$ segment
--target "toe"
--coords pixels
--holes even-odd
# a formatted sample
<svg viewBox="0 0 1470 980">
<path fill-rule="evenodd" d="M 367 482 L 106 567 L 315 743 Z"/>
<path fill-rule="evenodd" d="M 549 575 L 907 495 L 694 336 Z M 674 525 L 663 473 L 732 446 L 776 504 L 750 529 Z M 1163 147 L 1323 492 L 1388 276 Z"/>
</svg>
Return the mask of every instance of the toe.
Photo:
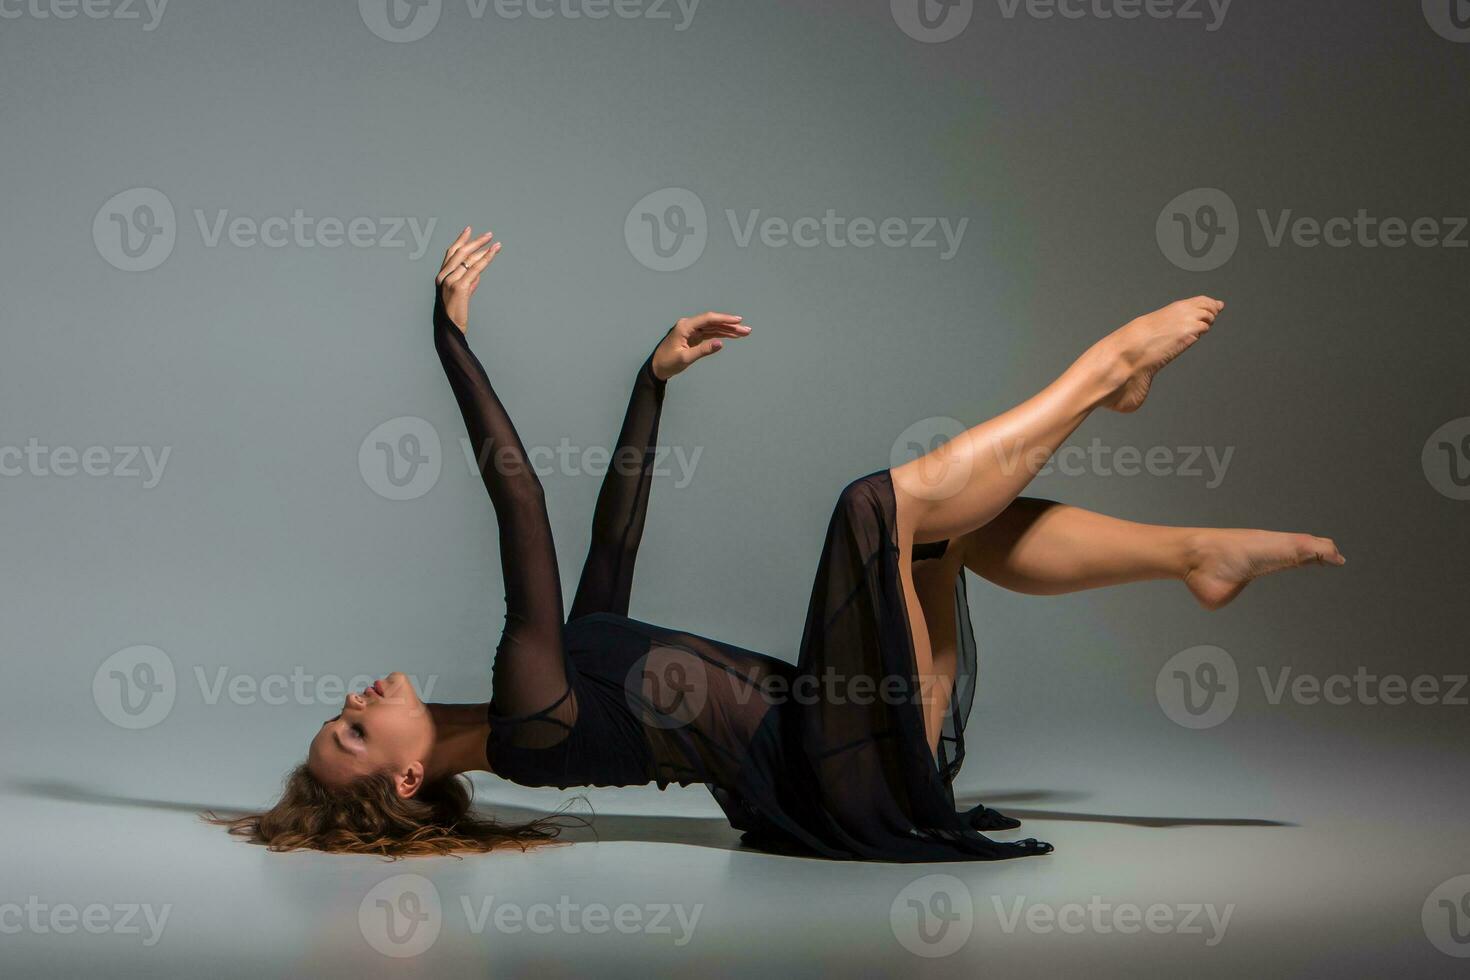
<svg viewBox="0 0 1470 980">
<path fill-rule="evenodd" d="M 1340 565 L 1345 563 L 1333 540 L 1321 537 L 1311 536 L 1302 544 L 1302 549 L 1305 553 L 1305 560 L 1325 564 Z"/>
</svg>

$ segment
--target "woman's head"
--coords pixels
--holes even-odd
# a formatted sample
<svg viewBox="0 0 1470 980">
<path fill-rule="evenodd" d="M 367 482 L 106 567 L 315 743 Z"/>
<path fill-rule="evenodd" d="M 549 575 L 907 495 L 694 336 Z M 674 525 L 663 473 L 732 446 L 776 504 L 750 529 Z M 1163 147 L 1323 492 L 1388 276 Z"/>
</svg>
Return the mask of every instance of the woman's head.
<svg viewBox="0 0 1470 980">
<path fill-rule="evenodd" d="M 348 693 L 338 714 L 325 722 L 310 743 L 306 766 L 317 781 L 329 787 L 343 787 L 367 777 L 387 776 L 399 796 L 410 799 L 422 790 L 434 743 L 434 726 L 428 711 L 405 674 L 395 672 L 360 691 Z"/>
<path fill-rule="evenodd" d="M 311 741 L 306 761 L 289 773 L 281 799 L 267 811 L 234 818 L 205 815 L 213 822 L 228 827 L 231 833 L 278 851 L 310 849 L 341 853 L 362 853 L 393 857 L 487 851 L 510 846 L 524 849 L 556 839 L 562 828 L 556 816 L 512 826 L 473 815 L 468 780 L 434 767 L 435 727 L 432 715 L 405 675 L 395 672 L 360 691 L 347 694 L 340 712 L 325 722 Z"/>
</svg>

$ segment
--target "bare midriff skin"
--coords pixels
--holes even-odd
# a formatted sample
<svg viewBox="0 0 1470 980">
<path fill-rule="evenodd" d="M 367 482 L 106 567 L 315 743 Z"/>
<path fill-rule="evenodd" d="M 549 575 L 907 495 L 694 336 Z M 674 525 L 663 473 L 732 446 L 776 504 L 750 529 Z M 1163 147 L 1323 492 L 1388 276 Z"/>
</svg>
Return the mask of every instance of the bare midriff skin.
<svg viewBox="0 0 1470 980">
<path fill-rule="evenodd" d="M 1225 307 L 1222 302 L 1203 296 L 1174 303 L 1130 322 L 1094 345 L 1039 394 L 1004 414 L 971 429 L 924 456 L 893 469 L 900 554 L 899 564 L 925 703 L 925 721 L 931 749 L 936 748 L 956 671 L 953 595 L 954 578 L 963 567 L 1002 587 L 1027 594 L 1052 595 L 1153 579 L 1178 579 L 1204 609 L 1218 610 L 1235 599 L 1251 581 L 1265 574 L 1311 564 L 1343 565 L 1346 561 L 1330 539 L 1307 534 L 1254 530 L 1154 526 L 1115 519 L 1070 506 L 1018 496 L 1049 457 L 1097 407 L 1132 413 L 1143 406 L 1158 372 L 1208 333 Z M 912 559 L 914 544 L 949 539 L 944 556 L 915 564 Z"/>
</svg>

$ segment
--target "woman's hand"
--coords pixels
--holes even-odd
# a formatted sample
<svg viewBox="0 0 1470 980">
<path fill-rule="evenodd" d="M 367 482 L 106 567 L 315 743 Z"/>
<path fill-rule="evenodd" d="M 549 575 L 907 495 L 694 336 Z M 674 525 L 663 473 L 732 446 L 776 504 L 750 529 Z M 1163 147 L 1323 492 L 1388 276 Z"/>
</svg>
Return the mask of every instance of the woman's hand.
<svg viewBox="0 0 1470 980">
<path fill-rule="evenodd" d="M 652 354 L 652 367 L 654 375 L 661 380 L 666 380 L 680 373 L 697 360 L 715 353 L 723 348 L 723 338 L 739 338 L 747 336 L 752 328 L 742 323 L 742 316 L 708 312 L 697 316 L 680 319 L 662 340 Z"/>
<path fill-rule="evenodd" d="M 471 239 L 472 230 L 468 225 L 449 247 L 436 279 L 447 317 L 464 333 L 467 328 L 470 298 L 478 287 L 481 274 L 501 249 L 501 243 L 490 244 L 493 234 L 488 232 Z"/>
</svg>

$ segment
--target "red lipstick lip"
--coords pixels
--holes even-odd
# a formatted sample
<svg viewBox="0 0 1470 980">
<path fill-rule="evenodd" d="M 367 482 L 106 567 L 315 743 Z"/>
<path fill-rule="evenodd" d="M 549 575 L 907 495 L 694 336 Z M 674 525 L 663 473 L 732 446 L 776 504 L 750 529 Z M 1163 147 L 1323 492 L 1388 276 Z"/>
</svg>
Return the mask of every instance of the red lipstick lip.
<svg viewBox="0 0 1470 980">
<path fill-rule="evenodd" d="M 384 690 L 382 680 L 375 680 L 372 687 L 380 697 L 384 695 Z"/>
</svg>

